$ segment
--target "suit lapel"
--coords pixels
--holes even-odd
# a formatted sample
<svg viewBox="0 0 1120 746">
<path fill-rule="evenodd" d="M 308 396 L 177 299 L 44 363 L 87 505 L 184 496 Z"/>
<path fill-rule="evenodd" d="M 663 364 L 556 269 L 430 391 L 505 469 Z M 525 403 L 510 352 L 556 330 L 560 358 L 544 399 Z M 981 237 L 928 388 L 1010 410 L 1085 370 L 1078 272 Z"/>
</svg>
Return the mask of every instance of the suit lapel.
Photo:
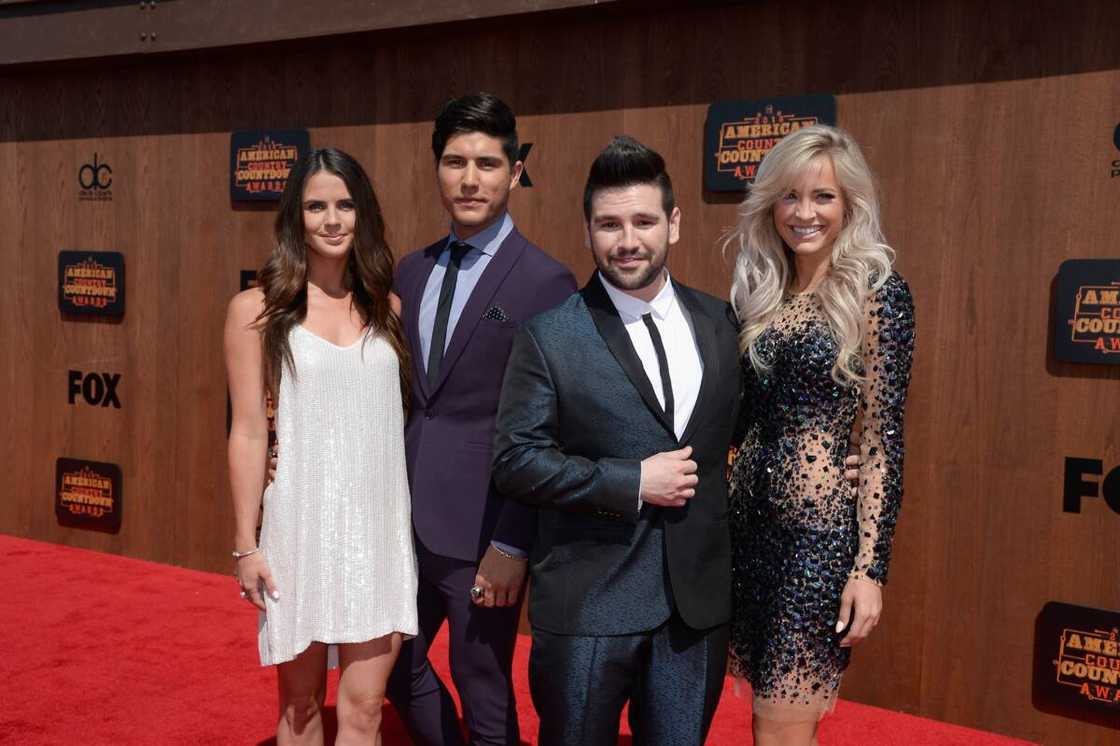
<svg viewBox="0 0 1120 746">
<path fill-rule="evenodd" d="M 628 333 L 614 305 L 596 273 L 580 292 L 600 335 L 616 360 L 639 393 L 647 406 L 665 428 L 673 435 L 673 430 L 656 396 L 639 357 L 635 352 Z"/>
<path fill-rule="evenodd" d="M 432 389 L 433 395 L 443 385 L 474 332 L 494 295 L 521 255 L 527 242 L 515 227 L 502 243 L 486 267 L 474 288 L 459 317 L 441 364 L 439 381 Z"/>
<path fill-rule="evenodd" d="M 401 290 L 408 293 L 408 306 L 405 310 L 405 330 L 407 338 L 415 343 L 412 346 L 413 380 L 426 401 L 430 397 L 431 393 L 424 364 L 420 342 L 419 321 L 421 302 L 427 282 L 447 242 L 445 238 L 423 250 L 420 267 L 415 274 L 410 288 Z"/>
<path fill-rule="evenodd" d="M 693 330 L 702 364 L 702 379 L 695 405 L 679 442 L 685 444 L 690 440 L 699 422 L 705 419 L 702 411 L 707 401 L 712 401 L 711 390 L 719 376 L 719 358 L 715 336 L 716 328 L 714 321 L 706 314 L 690 288 L 675 282 L 674 287 L 677 299 L 688 316 Z"/>
</svg>

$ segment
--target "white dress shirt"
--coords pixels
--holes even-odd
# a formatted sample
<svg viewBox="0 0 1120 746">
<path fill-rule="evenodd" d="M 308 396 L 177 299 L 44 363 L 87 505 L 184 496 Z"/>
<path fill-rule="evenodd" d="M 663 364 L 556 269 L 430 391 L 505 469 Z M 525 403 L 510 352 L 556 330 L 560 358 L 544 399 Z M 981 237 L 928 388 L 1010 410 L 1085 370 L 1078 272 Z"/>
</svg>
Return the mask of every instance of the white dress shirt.
<svg viewBox="0 0 1120 746">
<path fill-rule="evenodd" d="M 654 299 L 647 303 L 616 288 L 600 272 L 599 277 L 625 326 L 634 349 L 640 360 L 660 405 L 664 408 L 664 392 L 657 355 L 649 331 L 641 317 L 649 312 L 661 337 L 667 359 L 674 401 L 673 426 L 678 441 L 683 434 L 697 402 L 703 373 L 703 364 L 690 320 L 681 308 L 668 273 L 663 287 Z"/>
</svg>

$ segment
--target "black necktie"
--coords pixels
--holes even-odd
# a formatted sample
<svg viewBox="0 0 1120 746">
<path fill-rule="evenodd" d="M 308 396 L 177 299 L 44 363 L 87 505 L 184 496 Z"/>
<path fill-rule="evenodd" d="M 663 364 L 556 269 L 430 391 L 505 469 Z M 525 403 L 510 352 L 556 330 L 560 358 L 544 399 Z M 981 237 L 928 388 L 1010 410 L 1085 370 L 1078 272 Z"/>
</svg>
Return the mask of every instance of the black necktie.
<svg viewBox="0 0 1120 746">
<path fill-rule="evenodd" d="M 674 421 L 675 405 L 667 358 L 662 339 L 650 313 L 642 314 L 642 319 L 649 332 L 657 357 L 663 391 L 665 415 L 671 428 L 675 428 Z"/>
<path fill-rule="evenodd" d="M 442 281 L 429 352 L 427 370 L 429 383 L 434 387 L 439 379 L 440 368 L 444 355 L 448 323 L 461 260 L 473 248 L 468 243 L 455 241 L 450 244 L 450 258 Z"/>
</svg>

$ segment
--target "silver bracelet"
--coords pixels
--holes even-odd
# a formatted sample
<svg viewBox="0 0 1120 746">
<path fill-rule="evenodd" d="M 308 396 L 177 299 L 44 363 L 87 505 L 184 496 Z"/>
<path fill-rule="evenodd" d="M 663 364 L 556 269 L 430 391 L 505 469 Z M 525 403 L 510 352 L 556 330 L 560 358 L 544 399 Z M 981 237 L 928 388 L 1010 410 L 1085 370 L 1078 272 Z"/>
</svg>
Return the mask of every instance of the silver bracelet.
<svg viewBox="0 0 1120 746">
<path fill-rule="evenodd" d="M 260 551 L 260 547 L 255 547 L 253 548 L 242 552 L 235 550 L 231 552 L 232 555 L 235 560 L 239 560 L 243 558 L 254 554 Z"/>
</svg>

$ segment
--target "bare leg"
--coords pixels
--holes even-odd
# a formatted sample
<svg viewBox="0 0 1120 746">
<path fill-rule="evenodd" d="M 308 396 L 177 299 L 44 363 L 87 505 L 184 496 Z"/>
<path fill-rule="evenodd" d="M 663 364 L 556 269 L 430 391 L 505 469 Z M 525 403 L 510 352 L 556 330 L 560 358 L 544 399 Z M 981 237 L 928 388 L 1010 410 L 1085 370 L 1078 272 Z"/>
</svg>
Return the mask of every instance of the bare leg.
<svg viewBox="0 0 1120 746">
<path fill-rule="evenodd" d="M 277 731 L 277 746 L 323 746 L 323 727 L 321 714 L 326 691 L 326 644 L 313 643 L 293 660 L 278 665 L 278 677 L 280 710 Z"/>
<path fill-rule="evenodd" d="M 338 716 L 338 733 L 335 746 L 367 746 L 371 743 L 381 744 L 380 731 L 382 707 L 385 699 L 386 684 L 400 650 L 402 639 L 398 632 L 368 642 L 339 645 L 340 672 L 337 712 Z"/>
<path fill-rule="evenodd" d="M 755 717 L 751 720 L 755 746 L 818 746 L 816 735 L 818 721 L 794 721 L 790 722 L 764 718 Z"/>
</svg>

